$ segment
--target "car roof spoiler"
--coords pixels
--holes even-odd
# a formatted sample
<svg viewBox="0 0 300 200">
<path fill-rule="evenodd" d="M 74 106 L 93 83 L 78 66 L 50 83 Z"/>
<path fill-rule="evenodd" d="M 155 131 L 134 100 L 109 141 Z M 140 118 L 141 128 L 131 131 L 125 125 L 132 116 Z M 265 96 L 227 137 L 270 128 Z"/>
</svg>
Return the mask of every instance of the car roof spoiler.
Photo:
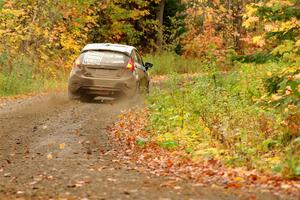
<svg viewBox="0 0 300 200">
<path fill-rule="evenodd" d="M 133 49 L 137 49 L 136 48 L 128 45 L 115 44 L 107 43 L 92 43 L 87 45 L 82 49 L 81 53 L 88 51 L 113 51 L 123 53 L 127 55 L 127 56 L 131 56 L 130 55 Z"/>
</svg>

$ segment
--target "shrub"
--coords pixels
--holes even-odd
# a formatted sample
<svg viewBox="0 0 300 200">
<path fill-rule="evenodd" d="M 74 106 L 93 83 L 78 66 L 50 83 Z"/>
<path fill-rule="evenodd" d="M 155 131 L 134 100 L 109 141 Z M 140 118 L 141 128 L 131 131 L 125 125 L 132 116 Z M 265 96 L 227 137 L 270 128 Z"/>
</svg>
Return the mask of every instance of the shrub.
<svg viewBox="0 0 300 200">
<path fill-rule="evenodd" d="M 208 66 L 203 64 L 203 63 L 204 62 L 199 59 L 188 59 L 183 58 L 180 56 L 170 52 L 164 52 L 160 54 L 148 55 L 145 56 L 143 60 L 151 62 L 154 64 L 154 67 L 149 71 L 151 75 L 164 75 L 174 73 L 174 72 L 182 74 L 185 73 L 195 73 L 202 72 L 206 71 L 207 67 Z"/>
<path fill-rule="evenodd" d="M 7 55 L 3 53 L 4 54 L 0 54 L 0 96 L 4 96 L 22 94 L 33 92 L 37 92 L 48 89 L 56 88 L 58 87 L 63 88 L 65 84 L 67 79 L 63 71 L 56 71 L 52 70 L 51 73 L 45 69 L 38 68 L 31 58 L 22 55 L 18 56 L 11 60 Z"/>
<path fill-rule="evenodd" d="M 273 92 L 286 92 L 286 88 L 299 88 L 293 82 L 296 75 L 289 74 L 282 76 L 277 75 L 283 68 L 287 69 L 288 64 L 281 62 L 268 62 L 264 64 L 250 64 L 236 63 L 234 69 L 227 73 L 220 73 L 215 67 L 203 74 L 192 78 L 172 74 L 167 82 L 164 90 L 157 88 L 148 98 L 150 110 L 150 123 L 149 128 L 152 132 L 155 140 L 159 143 L 171 141 L 178 146 L 185 149 L 191 155 L 196 158 L 207 159 L 216 158 L 221 159 L 225 163 L 236 166 L 245 166 L 269 171 L 280 164 L 285 166 L 285 174 L 289 169 L 291 174 L 296 174 L 299 165 L 285 164 L 290 162 L 297 163 L 299 155 L 294 153 L 292 158 L 289 154 L 284 154 L 286 147 L 292 144 L 292 138 L 288 138 L 293 128 L 299 131 L 299 119 L 292 115 L 286 116 L 279 105 L 272 107 L 269 94 Z M 297 94 L 292 101 L 298 105 L 299 97 L 297 92 L 292 92 L 287 98 L 291 109 L 291 94 Z M 280 79 L 272 79 L 273 75 Z M 266 84 L 268 81 L 273 84 Z"/>
<path fill-rule="evenodd" d="M 259 52 L 257 53 L 246 55 L 236 55 L 232 57 L 232 61 L 236 61 L 244 63 L 254 63 L 261 64 L 265 63 L 269 61 L 278 61 L 278 58 L 270 53 Z"/>
</svg>

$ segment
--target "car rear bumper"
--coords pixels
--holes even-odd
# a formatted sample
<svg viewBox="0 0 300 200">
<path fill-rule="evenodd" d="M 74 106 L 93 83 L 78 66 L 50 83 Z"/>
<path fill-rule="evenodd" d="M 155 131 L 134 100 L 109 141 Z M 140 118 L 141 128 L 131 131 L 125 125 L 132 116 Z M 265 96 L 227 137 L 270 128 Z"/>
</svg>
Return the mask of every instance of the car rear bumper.
<svg viewBox="0 0 300 200">
<path fill-rule="evenodd" d="M 135 90 L 136 86 L 136 82 L 134 76 L 122 77 L 118 79 L 114 79 L 106 77 L 88 77 L 81 74 L 73 74 L 69 79 L 69 84 L 68 88 L 70 93 L 77 94 L 82 94 L 82 93 L 98 95 L 111 96 L 122 93 L 128 94 L 134 90 Z"/>
</svg>

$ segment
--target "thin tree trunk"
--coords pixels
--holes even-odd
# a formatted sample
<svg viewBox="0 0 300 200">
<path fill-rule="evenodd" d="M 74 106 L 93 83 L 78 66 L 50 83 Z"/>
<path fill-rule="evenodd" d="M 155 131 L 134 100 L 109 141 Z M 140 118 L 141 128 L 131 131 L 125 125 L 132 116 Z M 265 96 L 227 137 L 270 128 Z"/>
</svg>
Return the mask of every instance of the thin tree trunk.
<svg viewBox="0 0 300 200">
<path fill-rule="evenodd" d="M 156 44 L 157 44 L 157 48 L 158 50 L 162 50 L 163 40 L 163 25 L 164 21 L 163 20 L 164 16 L 164 12 L 165 4 L 166 0 L 161 0 L 161 1 L 158 7 L 156 15 L 156 19 L 158 20 L 160 25 L 157 39 Z"/>
<path fill-rule="evenodd" d="M 240 53 L 241 51 L 241 40 L 240 40 L 242 33 L 242 26 L 243 20 L 242 15 L 244 7 L 244 0 L 241 0 L 241 2 L 238 2 L 237 8 L 236 23 L 236 33 L 237 33 L 235 37 L 235 47 L 236 51 Z"/>
</svg>

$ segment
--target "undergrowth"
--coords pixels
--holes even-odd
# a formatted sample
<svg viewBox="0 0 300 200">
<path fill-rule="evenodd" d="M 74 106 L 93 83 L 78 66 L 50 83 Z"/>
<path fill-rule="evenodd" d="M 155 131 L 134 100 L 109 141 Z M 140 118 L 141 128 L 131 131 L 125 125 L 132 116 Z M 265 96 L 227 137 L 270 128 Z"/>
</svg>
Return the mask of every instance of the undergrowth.
<svg viewBox="0 0 300 200">
<path fill-rule="evenodd" d="M 163 87 L 163 89 L 155 88 L 148 98 L 150 113 L 148 129 L 154 134 L 153 139 L 164 148 L 184 148 L 193 159 L 218 159 L 229 165 L 238 167 L 245 166 L 250 169 L 256 169 L 267 171 L 281 172 L 284 176 L 293 177 L 300 175 L 299 143 L 299 80 L 299 71 L 282 62 L 271 62 L 263 64 L 249 64 L 235 63 L 234 69 L 226 73 L 219 72 L 216 68 L 212 68 L 207 74 L 194 77 L 186 77 L 173 73 Z M 284 74 L 281 69 L 288 69 L 289 74 Z M 286 88 L 291 89 L 287 94 Z M 278 98 L 284 102 L 277 102 Z M 291 72 L 292 68 L 296 70 Z"/>
<path fill-rule="evenodd" d="M 65 87 L 67 78 L 64 71 L 60 70 L 54 70 L 50 67 L 37 67 L 32 58 L 23 56 L 19 56 L 13 59 L 4 54 L 4 53 L 0 55 L 0 96 L 8 96 L 36 92 L 40 92 L 48 90 L 53 90 L 63 88 Z"/>
<path fill-rule="evenodd" d="M 185 59 L 180 56 L 170 52 L 163 52 L 159 54 L 152 54 L 154 55 L 149 54 L 144 56 L 144 62 L 149 61 L 154 64 L 153 68 L 148 71 L 152 75 L 162 75 L 171 74 L 175 72 L 180 74 L 189 73 L 198 73 L 202 72 L 207 71 L 207 67 L 203 62 L 202 60 L 198 59 Z"/>
</svg>

